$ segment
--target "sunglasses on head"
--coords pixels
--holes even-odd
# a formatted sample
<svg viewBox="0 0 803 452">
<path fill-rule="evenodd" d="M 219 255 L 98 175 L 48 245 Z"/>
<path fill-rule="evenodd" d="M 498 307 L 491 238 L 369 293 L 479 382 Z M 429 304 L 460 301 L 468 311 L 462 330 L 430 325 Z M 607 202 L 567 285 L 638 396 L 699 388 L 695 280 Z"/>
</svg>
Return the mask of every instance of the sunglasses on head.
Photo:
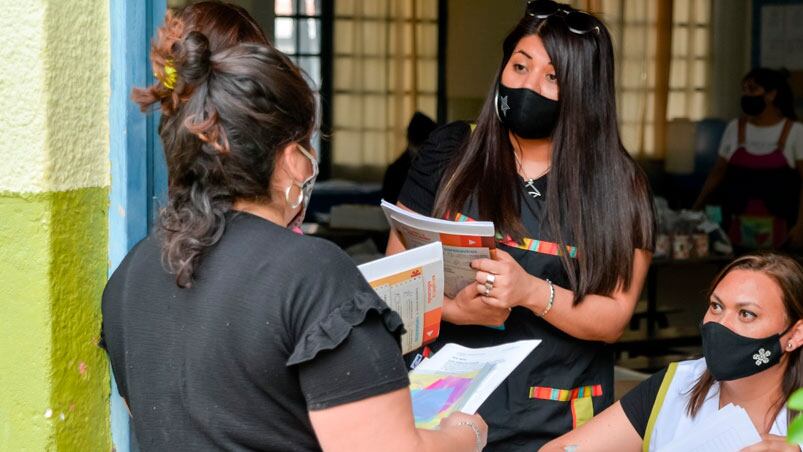
<svg viewBox="0 0 803 452">
<path fill-rule="evenodd" d="M 594 17 L 590 14 L 567 7 L 551 0 L 531 0 L 527 2 L 526 14 L 539 19 L 545 19 L 552 16 L 557 15 L 563 18 L 570 32 L 580 35 L 584 35 L 593 32 L 599 33 L 599 28 Z"/>
</svg>

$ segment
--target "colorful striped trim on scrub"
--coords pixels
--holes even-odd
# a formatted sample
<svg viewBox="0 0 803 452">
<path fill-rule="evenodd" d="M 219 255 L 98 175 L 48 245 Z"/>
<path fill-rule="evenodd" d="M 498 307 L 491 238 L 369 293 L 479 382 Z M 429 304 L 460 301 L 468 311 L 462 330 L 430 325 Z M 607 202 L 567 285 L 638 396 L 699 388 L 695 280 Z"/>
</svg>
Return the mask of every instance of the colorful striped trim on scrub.
<svg viewBox="0 0 803 452">
<path fill-rule="evenodd" d="M 561 256 L 560 245 L 556 243 L 528 238 L 524 237 L 520 243 L 516 242 L 509 236 L 503 236 L 498 232 L 495 239 L 504 245 L 528 251 L 557 256 Z M 458 212 L 454 217 L 453 221 L 462 222 L 470 222 L 475 220 Z M 573 246 L 566 246 L 566 250 L 570 258 L 576 258 L 577 254 L 577 248 Z"/>
<path fill-rule="evenodd" d="M 499 241 L 505 245 L 529 251 L 532 251 L 544 254 L 548 254 L 557 256 L 561 255 L 559 244 L 552 242 L 527 238 L 523 238 L 521 243 L 518 243 L 512 240 L 509 236 L 504 239 Z M 576 258 L 577 252 L 576 247 L 570 246 L 566 246 L 569 257 Z"/>
<path fill-rule="evenodd" d="M 476 221 L 471 218 L 460 213 L 457 213 L 455 216 L 453 221 L 460 222 L 469 222 Z"/>
<path fill-rule="evenodd" d="M 565 402 L 581 398 L 597 397 L 602 395 L 602 389 L 601 385 L 592 385 L 575 388 L 570 390 L 545 387 L 530 387 L 529 392 L 529 398 L 534 399 L 561 401 Z"/>
<path fill-rule="evenodd" d="M 581 426 L 593 418 L 594 414 L 594 410 L 592 398 L 587 397 L 585 398 L 579 398 L 571 401 L 572 423 L 572 429 L 575 429 Z"/>
</svg>

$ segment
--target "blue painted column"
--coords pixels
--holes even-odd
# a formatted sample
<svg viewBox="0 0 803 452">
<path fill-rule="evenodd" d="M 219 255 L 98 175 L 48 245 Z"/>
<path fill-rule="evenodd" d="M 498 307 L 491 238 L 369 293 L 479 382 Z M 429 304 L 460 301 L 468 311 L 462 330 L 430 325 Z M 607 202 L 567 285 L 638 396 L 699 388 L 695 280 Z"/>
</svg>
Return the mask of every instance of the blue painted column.
<svg viewBox="0 0 803 452">
<path fill-rule="evenodd" d="M 124 258 L 130 248 L 147 235 L 153 210 L 153 197 L 165 192 L 166 181 L 162 153 L 156 132 L 157 114 L 144 115 L 130 98 L 132 88 L 146 86 L 154 82 L 148 54 L 155 26 L 162 22 L 166 8 L 166 0 L 110 0 L 111 67 L 110 134 L 111 183 L 109 218 L 109 243 L 110 275 Z M 133 439 L 131 433 L 128 413 L 117 389 L 116 382 L 112 378 L 111 411 L 111 423 L 113 444 L 117 452 L 131 452 Z"/>
</svg>

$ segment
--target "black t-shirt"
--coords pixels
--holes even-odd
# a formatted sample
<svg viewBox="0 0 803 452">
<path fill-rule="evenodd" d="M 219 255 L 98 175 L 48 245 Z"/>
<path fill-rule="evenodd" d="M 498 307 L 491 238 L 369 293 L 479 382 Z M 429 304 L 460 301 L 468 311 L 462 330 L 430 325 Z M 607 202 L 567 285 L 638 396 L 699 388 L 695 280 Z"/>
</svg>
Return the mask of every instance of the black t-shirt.
<svg viewBox="0 0 803 452">
<path fill-rule="evenodd" d="M 644 438 L 648 422 L 659 391 L 667 371 L 665 368 L 640 383 L 621 398 L 620 403 L 626 416 L 641 438 Z"/>
<path fill-rule="evenodd" d="M 613 352 L 605 343 L 577 339 L 559 330 L 527 309 L 518 307 L 513 309 L 502 330 L 481 326 L 457 326 L 444 321 L 438 340 L 430 347 L 436 351 L 444 344 L 453 342 L 470 347 L 487 347 L 525 339 L 542 339 L 541 343 L 478 410 L 489 425 L 488 451 L 536 450 L 550 440 L 572 429 L 576 423 L 588 417 L 591 405 L 595 415 L 613 403 Z M 521 206 L 520 217 L 530 240 L 519 247 L 498 243 L 499 248 L 509 253 L 527 272 L 540 278 L 548 278 L 556 285 L 570 289 L 568 276 L 559 256 L 549 251 L 557 249 L 543 230 L 547 176 L 534 180 L 534 188 L 525 186 L 523 179 L 517 174 L 510 174 L 521 182 L 520 201 Z M 468 124 L 456 122 L 435 131 L 420 151 L 412 166 L 399 200 L 401 204 L 421 214 L 432 215 L 435 197 L 445 170 L 453 159 L 458 158 L 470 131 Z M 479 220 L 475 203 L 469 200 L 461 213 L 467 217 Z M 528 192 L 541 193 L 536 198 Z"/>
<path fill-rule="evenodd" d="M 376 295 L 347 256 L 330 242 L 299 235 L 261 218 L 245 213 L 228 213 L 224 236 L 204 255 L 191 288 L 177 288 L 174 277 L 162 269 L 159 240 L 154 234 L 136 245 L 110 279 L 103 296 L 103 338 L 121 394 L 132 410 L 135 433 L 142 450 L 320 450 L 307 413 L 405 388 L 409 383 L 399 346 L 401 319 Z"/>
</svg>

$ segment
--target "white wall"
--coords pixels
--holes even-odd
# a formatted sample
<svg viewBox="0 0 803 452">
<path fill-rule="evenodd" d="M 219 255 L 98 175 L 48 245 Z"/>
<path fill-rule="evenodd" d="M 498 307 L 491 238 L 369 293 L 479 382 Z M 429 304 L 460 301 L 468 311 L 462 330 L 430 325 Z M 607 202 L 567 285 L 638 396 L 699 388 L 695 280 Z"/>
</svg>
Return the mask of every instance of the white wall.
<svg viewBox="0 0 803 452">
<path fill-rule="evenodd" d="M 465 119 L 475 119 L 490 88 L 491 83 L 502 57 L 502 42 L 507 34 L 516 24 L 524 12 L 525 2 L 521 0 L 448 0 L 448 11 L 447 57 L 446 66 L 447 106 L 448 120 Z"/>
<path fill-rule="evenodd" d="M 751 0 L 713 0 L 712 13 L 711 92 L 708 116 L 728 119 L 738 116 L 740 112 L 739 100 L 741 95 L 741 78 L 751 69 L 751 48 L 752 4 Z"/>
<path fill-rule="evenodd" d="M 448 120 L 473 119 L 481 107 L 501 58 L 501 43 L 505 36 L 514 26 L 523 13 L 525 2 L 517 0 L 492 1 L 484 0 L 449 0 L 446 75 L 447 84 Z M 751 22 L 752 0 L 712 0 L 711 94 L 707 116 L 727 119 L 738 116 L 741 91 L 741 78 L 750 68 Z"/>
</svg>

